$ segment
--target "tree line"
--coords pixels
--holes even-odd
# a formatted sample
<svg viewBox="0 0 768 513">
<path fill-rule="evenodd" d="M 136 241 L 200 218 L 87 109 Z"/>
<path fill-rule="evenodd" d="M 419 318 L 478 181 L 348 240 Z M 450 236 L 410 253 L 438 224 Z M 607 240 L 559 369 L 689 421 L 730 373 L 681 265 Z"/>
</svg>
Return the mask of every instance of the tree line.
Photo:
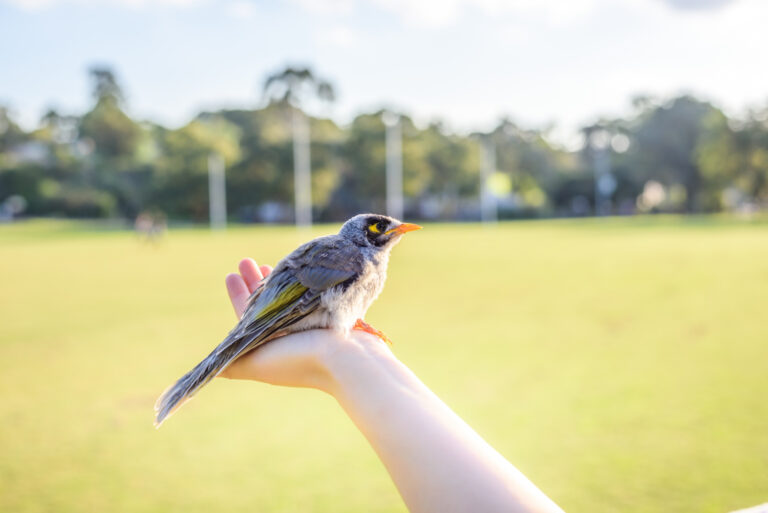
<svg viewBox="0 0 768 513">
<path fill-rule="evenodd" d="M 305 68 L 288 68 L 265 79 L 263 107 L 202 112 L 181 128 L 170 129 L 154 122 L 133 120 L 126 114 L 124 95 L 113 71 L 105 66 L 89 69 L 93 99 L 91 110 L 79 116 L 48 110 L 35 130 L 25 131 L 15 122 L 8 108 L 0 107 L 0 205 L 15 205 L 16 213 L 33 216 L 100 217 L 135 218 L 140 212 L 157 211 L 173 219 L 203 221 L 208 217 L 208 159 L 213 152 L 223 158 L 226 168 L 227 213 L 231 220 L 285 222 L 293 221 L 295 114 L 304 114 L 310 136 L 312 218 L 324 221 L 339 221 L 361 211 L 385 211 L 385 125 L 381 111 L 360 114 L 346 127 L 326 118 L 307 115 L 300 98 L 309 96 L 330 101 L 334 98 L 333 86 Z M 768 205 L 768 106 L 751 110 L 739 118 L 729 117 L 712 103 L 687 95 L 666 99 L 638 96 L 632 100 L 632 113 L 624 118 L 606 119 L 582 128 L 583 144 L 574 152 L 554 144 L 546 131 L 526 128 L 503 118 L 490 133 L 452 134 L 438 121 L 419 127 L 407 116 L 401 116 L 403 184 L 406 214 L 413 218 L 478 219 L 482 187 L 491 188 L 501 218 L 654 212 L 708 212 L 760 208 Z M 481 185 L 482 145 L 493 147 L 496 171 Z"/>
</svg>

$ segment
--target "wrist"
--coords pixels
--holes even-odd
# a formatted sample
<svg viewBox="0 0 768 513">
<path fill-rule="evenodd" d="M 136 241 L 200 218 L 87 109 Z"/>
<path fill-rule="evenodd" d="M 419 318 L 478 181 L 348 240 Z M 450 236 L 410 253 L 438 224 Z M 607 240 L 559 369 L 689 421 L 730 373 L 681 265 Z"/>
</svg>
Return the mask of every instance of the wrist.
<svg viewBox="0 0 768 513">
<path fill-rule="evenodd" d="M 387 369 L 399 365 L 398 361 L 387 345 L 375 336 L 358 331 L 353 331 L 346 337 L 338 336 L 338 343 L 327 346 L 320 358 L 320 364 L 324 370 L 325 378 L 323 385 L 318 388 L 340 400 L 350 388 L 362 386 L 372 378 L 379 376 Z"/>
</svg>

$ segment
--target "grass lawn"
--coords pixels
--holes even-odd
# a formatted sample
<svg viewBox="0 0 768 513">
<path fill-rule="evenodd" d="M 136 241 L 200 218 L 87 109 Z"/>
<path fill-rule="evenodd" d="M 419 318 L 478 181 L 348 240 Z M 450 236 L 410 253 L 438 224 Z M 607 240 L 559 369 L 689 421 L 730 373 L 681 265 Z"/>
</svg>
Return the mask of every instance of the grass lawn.
<svg viewBox="0 0 768 513">
<path fill-rule="evenodd" d="M 504 223 L 497 226 L 435 225 L 409 236 L 394 250 L 386 289 L 367 317 L 394 340 L 396 354 L 487 440 L 569 512 L 723 512 L 768 501 L 768 223 L 720 219 L 642 218 Z M 216 234 L 194 229 L 172 231 L 158 247 L 142 244 L 129 231 L 98 231 L 74 223 L 34 222 L 0 227 L 0 512 L 159 512 L 401 512 L 405 510 L 393 485 L 371 449 L 331 398 L 318 392 L 216 380 L 156 431 L 151 424 L 156 396 L 218 343 L 235 321 L 222 281 L 244 255 L 272 264 L 311 235 L 291 228 L 243 227 Z M 317 227 L 312 234 L 328 233 L 337 227 Z"/>
</svg>

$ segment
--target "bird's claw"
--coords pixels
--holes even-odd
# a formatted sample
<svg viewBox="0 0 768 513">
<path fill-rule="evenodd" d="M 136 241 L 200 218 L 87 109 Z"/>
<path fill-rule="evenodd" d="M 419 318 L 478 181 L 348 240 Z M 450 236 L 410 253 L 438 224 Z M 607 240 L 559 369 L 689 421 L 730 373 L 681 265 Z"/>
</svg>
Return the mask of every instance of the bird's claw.
<svg viewBox="0 0 768 513">
<path fill-rule="evenodd" d="M 371 334 L 379 338 L 386 343 L 391 346 L 392 342 L 383 332 L 373 327 L 361 319 L 358 319 L 352 329 L 363 331 Z"/>
</svg>

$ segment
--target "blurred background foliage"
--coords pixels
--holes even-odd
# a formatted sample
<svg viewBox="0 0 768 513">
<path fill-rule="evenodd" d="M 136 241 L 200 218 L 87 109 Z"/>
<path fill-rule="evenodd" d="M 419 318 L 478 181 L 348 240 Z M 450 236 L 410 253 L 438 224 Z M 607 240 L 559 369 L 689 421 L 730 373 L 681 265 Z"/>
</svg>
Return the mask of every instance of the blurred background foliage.
<svg viewBox="0 0 768 513">
<path fill-rule="evenodd" d="M 134 218 L 144 210 L 160 210 L 174 220 L 205 221 L 208 215 L 208 158 L 213 152 L 223 157 L 227 170 L 228 215 L 231 219 L 248 222 L 291 222 L 293 214 L 293 154 L 291 120 L 292 109 L 301 109 L 310 119 L 313 217 L 319 221 L 338 221 L 362 210 L 385 210 L 385 127 L 381 111 L 360 114 L 347 126 L 340 126 L 331 119 L 311 115 L 304 105 L 334 101 L 333 83 L 316 77 L 309 68 L 287 68 L 264 79 L 262 108 L 201 112 L 181 128 L 170 129 L 149 121 L 132 119 L 126 112 L 124 93 L 113 69 L 102 65 L 89 69 L 93 100 L 91 110 L 77 115 L 48 110 L 35 130 L 23 131 L 8 108 L 0 107 L 0 203 L 12 198 L 24 205 L 24 215 L 41 216 Z M 496 151 L 496 172 L 492 184 L 502 218 L 572 216 L 600 213 L 754 211 L 768 203 L 768 106 L 750 111 L 740 118 L 728 117 L 713 104 L 688 95 L 662 99 L 640 95 L 632 100 L 633 114 L 621 119 L 606 119 L 582 129 L 582 146 L 572 151 L 553 143 L 546 130 L 531 130 L 503 118 L 489 134 L 453 134 L 437 121 L 421 128 L 402 115 L 404 187 L 407 217 L 454 220 L 479 218 L 480 140 L 491 139 Z M 602 166 L 608 176 L 602 185 L 596 178 Z"/>
</svg>

